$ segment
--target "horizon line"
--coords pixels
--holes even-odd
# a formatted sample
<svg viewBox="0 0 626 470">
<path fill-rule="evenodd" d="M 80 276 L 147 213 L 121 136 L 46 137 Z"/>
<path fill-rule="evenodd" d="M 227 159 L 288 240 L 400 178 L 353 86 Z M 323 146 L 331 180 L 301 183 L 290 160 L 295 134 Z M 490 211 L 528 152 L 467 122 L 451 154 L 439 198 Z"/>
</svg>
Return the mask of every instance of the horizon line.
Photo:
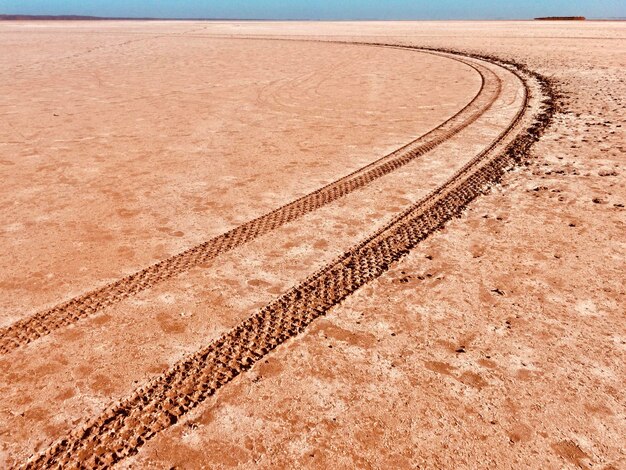
<svg viewBox="0 0 626 470">
<path fill-rule="evenodd" d="M 0 13 L 0 21 L 38 20 L 43 21 L 59 21 L 63 20 L 70 21 L 79 21 L 83 20 L 94 21 L 195 21 L 257 21 L 294 22 L 298 21 L 309 22 L 346 22 L 363 21 L 400 22 L 423 21 L 551 21 L 545 17 L 525 18 L 473 18 L 455 19 L 451 18 L 445 19 L 420 19 L 416 18 L 410 19 L 347 18 L 339 19 L 307 18 L 270 18 L 202 17 L 153 17 L 131 16 L 114 17 L 87 15 L 76 15 L 72 14 L 54 15 L 44 14 L 38 15 L 14 13 L 6 14 Z M 582 21 L 578 20 L 564 19 L 567 18 L 580 17 L 588 21 L 624 21 L 626 17 L 584 17 L 576 15 L 549 17 L 555 19 L 552 21 Z"/>
</svg>

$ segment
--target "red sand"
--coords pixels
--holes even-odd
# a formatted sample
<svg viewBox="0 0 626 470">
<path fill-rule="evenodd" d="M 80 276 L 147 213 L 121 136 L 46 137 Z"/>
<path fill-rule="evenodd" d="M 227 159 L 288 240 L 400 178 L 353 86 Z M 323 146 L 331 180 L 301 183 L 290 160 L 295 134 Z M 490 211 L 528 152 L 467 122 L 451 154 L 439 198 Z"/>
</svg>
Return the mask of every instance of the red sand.
<svg viewBox="0 0 626 470">
<path fill-rule="evenodd" d="M 152 439 L 120 466 L 206 468 L 243 467 L 387 468 L 448 467 L 619 468 L 626 464 L 624 453 L 625 306 L 624 165 L 625 27 L 618 23 L 559 25 L 544 23 L 107 23 L 2 23 L 0 42 L 10 47 L 2 59 L 3 113 L 10 118 L 0 123 L 0 165 L 4 187 L 0 193 L 2 321 L 5 326 L 186 249 L 364 166 L 445 121 L 477 94 L 480 78 L 472 68 L 439 55 L 364 46 L 225 38 L 229 35 L 263 35 L 402 43 L 467 50 L 513 59 L 556 80 L 564 92 L 562 111 L 534 149 L 528 166 L 513 172 L 442 231 L 435 233 L 389 270 L 287 342 Z M 502 81 L 500 97 L 477 121 L 427 154 L 347 195 L 243 245 L 50 334 L 1 357 L 0 449 L 6 465 L 18 464 L 99 415 L 106 408 L 228 330 L 385 223 L 449 177 L 507 127 L 522 103 L 521 84 L 508 72 L 492 66 Z"/>
</svg>

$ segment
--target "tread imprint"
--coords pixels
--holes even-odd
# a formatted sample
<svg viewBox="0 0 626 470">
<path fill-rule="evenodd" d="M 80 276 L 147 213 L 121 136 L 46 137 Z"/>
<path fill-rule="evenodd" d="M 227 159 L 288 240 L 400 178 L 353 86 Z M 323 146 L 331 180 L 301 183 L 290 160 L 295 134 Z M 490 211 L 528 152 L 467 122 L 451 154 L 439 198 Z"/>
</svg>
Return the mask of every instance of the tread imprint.
<svg viewBox="0 0 626 470">
<path fill-rule="evenodd" d="M 547 80 L 537 74 L 527 72 L 537 80 L 548 99 L 528 127 L 522 130 L 500 151 L 499 144 L 517 128 L 527 110 L 528 95 L 527 82 L 523 78 L 525 94 L 524 104 L 513 121 L 490 146 L 470 161 L 446 183 L 399 215 L 388 224 L 235 327 L 217 340 L 176 364 L 169 370 L 137 390 L 128 398 L 111 407 L 84 428 L 61 440 L 28 462 L 24 468 L 42 468 L 76 466 L 87 468 L 104 468 L 136 453 L 146 441 L 171 425 L 261 358 L 286 340 L 299 334 L 314 320 L 366 283 L 378 277 L 419 242 L 441 227 L 501 176 L 508 168 L 521 160 L 550 123 L 556 108 L 554 104 L 555 91 Z"/>
</svg>

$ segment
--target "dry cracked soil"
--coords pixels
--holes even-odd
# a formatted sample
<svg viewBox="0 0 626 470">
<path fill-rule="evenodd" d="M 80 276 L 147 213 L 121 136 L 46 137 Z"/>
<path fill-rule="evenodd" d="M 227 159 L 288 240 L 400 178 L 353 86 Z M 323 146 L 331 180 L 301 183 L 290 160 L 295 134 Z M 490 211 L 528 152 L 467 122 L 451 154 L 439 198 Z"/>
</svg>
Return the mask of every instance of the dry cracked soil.
<svg viewBox="0 0 626 470">
<path fill-rule="evenodd" d="M 4 22 L 0 22 L 0 379 L 0 467 L 71 466 L 141 468 L 626 468 L 626 137 L 626 22 L 115 22 Z M 540 137 L 518 161 L 502 159 L 508 144 L 523 135 L 547 108 L 545 98 L 556 108 Z M 505 64 L 508 60 L 547 79 L 554 96 L 535 78 Z"/>
</svg>

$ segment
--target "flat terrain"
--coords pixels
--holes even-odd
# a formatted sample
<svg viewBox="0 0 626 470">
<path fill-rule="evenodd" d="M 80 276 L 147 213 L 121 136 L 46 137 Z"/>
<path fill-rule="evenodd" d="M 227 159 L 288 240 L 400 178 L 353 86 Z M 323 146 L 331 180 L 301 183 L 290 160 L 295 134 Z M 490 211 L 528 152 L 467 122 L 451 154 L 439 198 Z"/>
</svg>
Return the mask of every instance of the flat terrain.
<svg viewBox="0 0 626 470">
<path fill-rule="evenodd" d="M 358 168 L 433 128 L 465 105 L 479 89 L 480 77 L 468 66 L 442 58 L 399 50 L 306 43 L 212 39 L 168 31 L 169 25 L 163 25 L 165 37 L 155 35 L 139 40 L 128 32 L 118 32 L 117 43 L 97 46 L 108 29 L 77 33 L 75 27 L 51 29 L 70 32 L 9 31 L 6 35 L 48 50 L 48 59 L 33 64 L 23 55 L 8 59 L 2 71 L 3 119 L 0 135 L 4 188 L 0 197 L 4 217 L 1 243 L 7 255 L 2 257 L 0 276 L 6 293 L 0 301 L 1 324 L 8 324 L 34 311 L 92 289 L 104 281 L 126 275 L 265 213 Z M 76 56 L 53 42 L 59 34 L 76 41 Z"/>
<path fill-rule="evenodd" d="M 6 22 L 0 24 L 0 178 L 0 465 L 17 466 L 32 458 L 36 466 L 82 463 L 136 468 L 325 467 L 354 468 L 620 468 L 626 465 L 626 398 L 622 389 L 626 376 L 626 202 L 625 169 L 626 25 L 622 23 L 482 22 L 356 23 L 110 22 Z M 558 114 L 523 162 L 442 229 L 433 229 L 512 166 L 504 151 L 542 112 L 539 83 L 490 60 L 421 49 L 376 46 L 371 43 L 446 49 L 516 61 L 550 78 L 560 91 Z"/>
</svg>

